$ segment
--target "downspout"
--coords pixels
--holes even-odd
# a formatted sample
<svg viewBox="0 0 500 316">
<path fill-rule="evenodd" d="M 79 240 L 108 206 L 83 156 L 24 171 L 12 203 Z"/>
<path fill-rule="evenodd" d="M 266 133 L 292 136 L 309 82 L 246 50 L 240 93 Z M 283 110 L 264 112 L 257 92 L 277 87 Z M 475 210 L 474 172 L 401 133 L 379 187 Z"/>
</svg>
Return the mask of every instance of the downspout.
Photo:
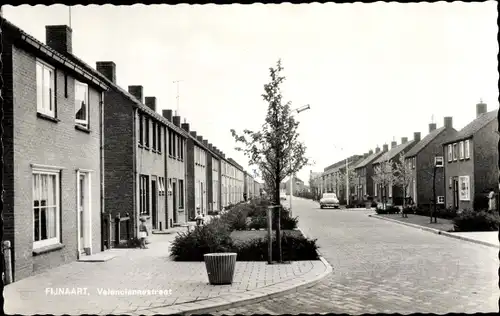
<svg viewBox="0 0 500 316">
<path fill-rule="evenodd" d="M 100 116 L 99 120 L 100 120 L 99 126 L 100 134 L 100 188 L 101 194 L 100 203 L 101 217 L 100 215 L 101 238 L 101 251 L 105 250 L 103 229 L 104 225 L 105 203 L 104 175 L 104 92 L 101 92 L 101 99 L 99 103 L 99 112 Z M 111 236 L 108 236 L 109 241 Z"/>
</svg>

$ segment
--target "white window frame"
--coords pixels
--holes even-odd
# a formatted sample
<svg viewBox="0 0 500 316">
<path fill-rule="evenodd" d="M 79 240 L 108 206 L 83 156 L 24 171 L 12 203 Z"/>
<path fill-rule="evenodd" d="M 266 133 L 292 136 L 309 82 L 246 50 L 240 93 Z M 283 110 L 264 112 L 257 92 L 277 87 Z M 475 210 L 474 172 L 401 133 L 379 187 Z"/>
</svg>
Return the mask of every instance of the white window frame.
<svg viewBox="0 0 500 316">
<path fill-rule="evenodd" d="M 435 167 L 444 167 L 444 160 L 442 156 L 437 156 L 435 157 L 435 161 L 434 163 Z"/>
<path fill-rule="evenodd" d="M 470 159 L 470 140 L 465 140 L 464 145 L 464 158 L 466 159 Z"/>
<path fill-rule="evenodd" d="M 55 69 L 54 67 L 39 59 L 36 59 L 36 67 L 35 71 L 36 81 L 36 89 L 42 88 L 41 99 L 39 97 L 38 90 L 36 94 L 37 102 L 37 112 L 55 118 L 56 99 L 55 96 L 56 95 L 55 90 Z M 44 73 L 46 69 L 50 71 L 51 77 L 51 81 L 49 85 L 49 90 L 50 91 L 45 91 L 44 85 Z M 52 93 L 49 97 L 49 105 L 44 104 L 44 99 L 45 101 L 44 94 L 49 93 L 52 89 Z M 38 86 L 39 75 L 37 69 L 40 65 L 42 69 L 41 74 L 41 87 Z"/>
<path fill-rule="evenodd" d="M 470 177 L 468 176 L 459 176 L 459 197 L 460 201 L 470 201 Z M 465 183 L 467 184 L 466 187 L 467 190 L 465 191 L 462 190 L 462 184 Z"/>
<path fill-rule="evenodd" d="M 460 160 L 464 160 L 464 141 L 460 141 L 459 144 L 459 158 Z"/>
<path fill-rule="evenodd" d="M 437 199 L 437 204 L 444 204 L 445 200 L 445 197 L 443 196 L 438 196 Z"/>
<path fill-rule="evenodd" d="M 75 100 L 74 98 L 75 106 L 75 124 L 85 127 L 85 128 L 89 128 L 89 119 L 90 111 L 89 98 L 90 100 L 89 93 L 89 89 L 88 84 L 75 80 Z M 84 120 L 80 119 L 76 119 L 76 91 L 78 86 L 85 87 L 86 91 L 85 96 L 86 94 L 86 100 L 84 100 L 86 103 L 86 109 L 85 114 L 86 112 L 86 117 Z"/>
<path fill-rule="evenodd" d="M 453 143 L 453 161 L 457 161 L 458 159 L 458 145 L 457 143 Z"/>
<path fill-rule="evenodd" d="M 57 168 L 43 167 L 45 168 L 37 167 L 32 167 L 32 191 L 35 184 L 34 181 L 34 175 L 46 175 L 55 176 L 55 187 L 56 195 L 55 199 L 56 205 L 55 204 L 56 210 L 55 220 L 56 224 L 55 226 L 56 232 L 56 237 L 39 241 L 35 241 L 34 230 L 35 223 L 34 208 L 34 198 L 32 195 L 31 211 L 32 209 L 32 235 L 33 249 L 39 249 L 48 246 L 52 245 L 59 244 L 61 239 L 60 232 L 60 220 L 61 216 L 60 211 L 61 207 L 60 202 L 60 185 L 61 187 L 60 179 L 61 179 L 60 175 L 61 169 Z"/>
<path fill-rule="evenodd" d="M 448 144 L 448 162 L 452 162 L 453 160 L 453 147 L 452 147 L 453 145 L 452 144 Z"/>
</svg>

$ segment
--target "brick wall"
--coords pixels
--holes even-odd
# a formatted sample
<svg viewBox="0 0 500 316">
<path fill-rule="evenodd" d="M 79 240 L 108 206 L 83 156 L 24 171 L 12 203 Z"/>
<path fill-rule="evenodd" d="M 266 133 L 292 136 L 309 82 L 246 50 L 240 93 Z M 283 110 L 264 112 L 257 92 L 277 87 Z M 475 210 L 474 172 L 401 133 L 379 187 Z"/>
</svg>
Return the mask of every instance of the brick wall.
<svg viewBox="0 0 500 316">
<path fill-rule="evenodd" d="M 170 178 L 174 182 L 176 183 L 177 193 L 177 205 L 174 209 L 173 200 L 173 195 L 169 195 L 167 200 L 168 204 L 167 209 L 168 210 L 169 226 L 170 228 L 170 219 L 172 219 L 172 224 L 181 224 L 186 222 L 187 196 L 187 185 L 186 181 L 187 163 L 188 155 L 186 152 L 186 148 L 187 144 L 185 143 L 183 150 L 184 150 L 184 158 L 182 161 L 168 155 L 166 155 L 167 163 L 167 174 L 166 178 Z M 184 206 L 181 208 L 179 208 L 179 201 L 180 193 L 179 180 L 183 180 L 183 188 Z M 165 141 L 166 147 L 168 151 L 168 145 L 167 141 L 169 138 L 167 137 Z M 168 186 L 168 180 L 166 180 L 166 186 Z M 177 213 L 174 217 L 174 211 Z M 169 134 L 170 130 L 171 129 L 167 129 Z"/>
<path fill-rule="evenodd" d="M 110 88 L 105 94 L 104 100 L 105 104 L 104 109 L 104 134 L 105 139 L 104 143 L 105 205 L 105 213 L 111 215 L 113 220 L 119 213 L 123 218 L 126 213 L 135 214 L 135 201 L 134 197 L 135 193 L 134 160 L 134 146 L 136 146 L 134 131 L 134 109 L 131 101 L 120 92 L 116 91 L 114 88 Z"/>
<path fill-rule="evenodd" d="M 475 181 L 471 183 L 471 187 L 474 182 L 476 194 L 481 194 L 485 192 L 489 192 L 490 188 L 496 190 L 498 183 L 499 174 L 497 165 L 498 159 L 498 152 L 497 148 L 499 136 L 496 132 L 498 128 L 498 121 L 495 119 L 484 127 L 474 135 L 475 142 L 474 151 L 474 161 Z"/>
<path fill-rule="evenodd" d="M 208 151 L 207 153 L 207 161 L 206 165 L 207 175 L 207 203 L 209 206 L 208 210 L 213 210 L 213 173 L 212 160 L 212 156 Z"/>
<path fill-rule="evenodd" d="M 447 129 L 442 132 L 424 148 L 418 153 L 416 161 L 416 168 L 417 198 L 416 200 L 418 205 L 430 205 L 433 198 L 433 176 L 434 160 L 436 156 L 441 156 L 445 159 L 442 143 L 457 131 L 451 129 Z M 436 192 L 436 198 L 439 196 L 445 196 L 445 187 L 447 184 L 445 181 L 444 168 L 438 168 L 436 171 L 436 180 L 435 184 Z"/>
<path fill-rule="evenodd" d="M 75 260 L 77 255 L 76 172 L 78 168 L 92 170 L 91 200 L 92 218 L 92 246 L 93 252 L 101 251 L 100 171 L 99 147 L 100 149 L 99 110 L 100 93 L 89 86 L 90 133 L 75 130 L 74 79 L 68 75 L 67 82 L 67 98 L 64 93 L 65 73 L 56 68 L 56 91 L 57 117 L 59 121 L 55 122 L 37 117 L 36 110 L 36 92 L 35 57 L 20 49 L 13 47 L 12 58 L 13 64 L 13 112 L 14 122 L 13 126 L 15 175 L 13 188 L 14 192 L 14 208 L 16 216 L 14 220 L 15 234 L 14 238 L 16 281 L 45 270 Z M 34 257 L 32 250 L 33 231 L 32 194 L 32 172 L 31 163 L 64 167 L 60 175 L 61 187 L 60 199 L 61 203 L 61 241 L 65 248 Z"/>
<path fill-rule="evenodd" d="M 188 137 L 186 144 L 186 160 L 185 158 L 186 164 L 186 187 L 187 217 L 190 218 L 195 218 L 195 207 L 196 209 L 195 200 L 195 176 L 194 153 L 194 144 L 192 139 Z"/>
<path fill-rule="evenodd" d="M 3 159 L 4 163 L 3 174 L 3 185 L 4 187 L 2 220 L 3 234 L 3 240 L 10 240 L 12 248 L 12 257 L 16 257 L 16 247 L 14 220 L 14 180 L 15 176 L 14 171 L 14 161 L 13 126 L 14 122 L 13 111 L 13 93 L 12 89 L 13 85 L 12 68 L 12 50 L 11 39 L 7 37 L 9 33 L 2 32 L 2 49 L 1 58 L 3 67 L 2 72 L 3 85 L 1 90 L 3 101 L 2 107 L 4 116 L 2 121 L 3 129 L 3 134 L 2 138 L 3 144 Z M 13 274 L 15 278 L 15 265 L 13 265 Z"/>
<path fill-rule="evenodd" d="M 472 209 L 473 198 L 475 193 L 474 188 L 475 174 L 474 176 L 475 144 L 474 139 L 470 139 L 470 149 L 471 151 L 469 160 L 459 160 L 449 163 L 447 153 L 447 147 L 443 148 L 445 164 L 445 179 L 444 177 L 446 194 L 445 197 L 445 202 L 447 207 L 451 207 L 453 204 L 453 187 L 450 188 L 449 183 L 451 177 L 457 177 L 466 175 L 470 176 L 470 201 L 461 201 L 459 196 L 458 207 L 461 209 Z"/>
</svg>

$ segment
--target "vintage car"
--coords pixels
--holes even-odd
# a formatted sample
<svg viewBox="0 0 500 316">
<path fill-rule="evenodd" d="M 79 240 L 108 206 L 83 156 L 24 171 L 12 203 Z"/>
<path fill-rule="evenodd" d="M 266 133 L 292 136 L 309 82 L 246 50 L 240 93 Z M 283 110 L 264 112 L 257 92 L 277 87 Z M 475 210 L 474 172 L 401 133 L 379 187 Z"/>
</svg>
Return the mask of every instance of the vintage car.
<svg viewBox="0 0 500 316">
<path fill-rule="evenodd" d="M 320 200 L 320 208 L 322 209 L 326 207 L 340 208 L 339 207 L 339 201 L 335 193 L 324 193 L 321 199 Z"/>
</svg>

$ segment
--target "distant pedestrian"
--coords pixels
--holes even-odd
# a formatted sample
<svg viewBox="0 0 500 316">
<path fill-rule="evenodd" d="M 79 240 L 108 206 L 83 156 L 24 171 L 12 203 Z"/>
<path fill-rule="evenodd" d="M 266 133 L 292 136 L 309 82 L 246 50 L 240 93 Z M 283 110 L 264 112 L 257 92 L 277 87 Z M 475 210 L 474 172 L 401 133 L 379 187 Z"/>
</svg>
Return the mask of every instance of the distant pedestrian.
<svg viewBox="0 0 500 316">
<path fill-rule="evenodd" d="M 490 192 L 488 196 L 489 199 L 488 210 L 492 212 L 495 211 L 496 211 L 496 195 L 493 189 L 490 189 Z"/>
<path fill-rule="evenodd" d="M 141 222 L 139 228 L 139 229 L 140 248 L 145 249 L 149 248 L 146 246 L 146 239 L 149 234 L 148 229 L 145 223 L 146 221 L 146 219 L 142 217 L 140 219 Z"/>
<path fill-rule="evenodd" d="M 203 225 L 204 220 L 204 216 L 203 215 L 199 209 L 198 207 L 197 216 L 195 218 L 196 222 L 196 225 L 199 226 Z"/>
</svg>

